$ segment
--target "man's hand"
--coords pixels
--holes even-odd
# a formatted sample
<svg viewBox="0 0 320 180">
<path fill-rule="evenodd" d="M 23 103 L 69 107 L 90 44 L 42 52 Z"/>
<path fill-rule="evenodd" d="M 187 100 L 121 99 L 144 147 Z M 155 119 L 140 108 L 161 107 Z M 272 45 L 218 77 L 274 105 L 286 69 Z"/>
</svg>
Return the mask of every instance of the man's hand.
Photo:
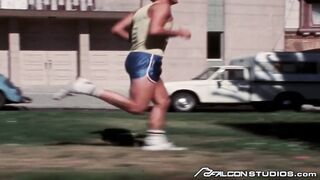
<svg viewBox="0 0 320 180">
<path fill-rule="evenodd" d="M 179 29 L 179 36 L 186 39 L 190 39 L 191 37 L 191 32 L 189 30 L 185 29 Z"/>
</svg>

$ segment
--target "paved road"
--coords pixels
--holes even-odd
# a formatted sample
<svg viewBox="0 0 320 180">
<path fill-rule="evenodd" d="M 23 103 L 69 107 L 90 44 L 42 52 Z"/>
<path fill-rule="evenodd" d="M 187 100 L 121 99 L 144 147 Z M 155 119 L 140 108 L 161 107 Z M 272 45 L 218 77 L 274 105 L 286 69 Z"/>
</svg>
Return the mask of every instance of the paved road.
<svg viewBox="0 0 320 180">
<path fill-rule="evenodd" d="M 53 100 L 52 97 L 55 92 L 59 89 L 50 89 L 41 88 L 37 89 L 24 89 L 22 90 L 25 96 L 32 98 L 32 103 L 26 104 L 17 104 L 12 106 L 22 106 L 28 108 L 78 108 L 99 109 L 117 109 L 117 108 L 103 101 L 93 97 L 83 95 L 79 95 L 69 96 L 59 101 Z M 124 90 L 114 89 L 114 91 L 115 91 L 126 96 L 129 94 Z"/>
<path fill-rule="evenodd" d="M 58 101 L 52 99 L 53 94 L 58 91 L 58 88 L 52 89 L 40 88 L 34 89 L 29 89 L 25 88 L 23 91 L 25 95 L 33 99 L 32 103 L 28 104 L 17 104 L 12 106 L 24 107 L 30 109 L 34 108 L 39 109 L 44 108 L 55 109 L 53 108 L 72 109 L 76 108 L 87 109 L 119 109 L 103 101 L 93 97 L 82 95 L 78 95 L 70 96 L 62 100 Z M 305 111 L 320 111 L 320 107 L 317 107 L 309 105 L 304 105 L 302 109 Z M 115 91 L 126 96 L 128 96 L 127 88 L 122 87 L 121 89 L 112 89 Z M 228 111 L 237 110 L 252 110 L 252 108 L 247 106 L 247 107 L 233 107 Z M 229 109 L 228 107 L 224 106 L 223 107 L 213 108 L 219 111 L 224 108 Z"/>
</svg>

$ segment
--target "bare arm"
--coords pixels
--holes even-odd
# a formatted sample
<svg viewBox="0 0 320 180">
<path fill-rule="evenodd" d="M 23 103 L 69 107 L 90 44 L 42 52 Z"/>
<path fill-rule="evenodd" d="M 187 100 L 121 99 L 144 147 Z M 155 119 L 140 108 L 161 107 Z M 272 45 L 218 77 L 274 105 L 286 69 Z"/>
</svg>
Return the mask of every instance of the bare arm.
<svg viewBox="0 0 320 180">
<path fill-rule="evenodd" d="M 114 25 L 111 30 L 112 33 L 126 40 L 129 40 L 130 35 L 129 34 L 130 32 L 126 29 L 131 26 L 133 18 L 134 13 L 130 13 Z"/>
<path fill-rule="evenodd" d="M 166 30 L 164 27 L 167 22 L 172 19 L 171 13 L 171 9 L 169 4 L 161 3 L 159 3 L 152 6 L 149 12 L 149 15 L 151 19 L 149 30 L 149 34 L 154 36 L 158 36 L 177 37 L 182 37 L 187 39 L 191 39 L 191 34 L 189 30 L 184 29 L 174 30 Z"/>
</svg>

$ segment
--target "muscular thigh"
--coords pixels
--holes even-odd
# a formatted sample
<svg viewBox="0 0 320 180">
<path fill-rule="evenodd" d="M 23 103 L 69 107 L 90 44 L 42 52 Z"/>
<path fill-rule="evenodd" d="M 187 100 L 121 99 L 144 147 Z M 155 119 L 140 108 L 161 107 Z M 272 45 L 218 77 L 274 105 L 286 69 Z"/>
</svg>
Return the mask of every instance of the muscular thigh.
<svg viewBox="0 0 320 180">
<path fill-rule="evenodd" d="M 130 91 L 130 96 L 133 101 L 138 104 L 141 105 L 147 106 L 153 98 L 153 97 L 155 93 L 156 86 L 157 84 L 150 82 L 150 81 L 146 76 L 144 77 L 132 80 L 131 82 Z"/>
</svg>

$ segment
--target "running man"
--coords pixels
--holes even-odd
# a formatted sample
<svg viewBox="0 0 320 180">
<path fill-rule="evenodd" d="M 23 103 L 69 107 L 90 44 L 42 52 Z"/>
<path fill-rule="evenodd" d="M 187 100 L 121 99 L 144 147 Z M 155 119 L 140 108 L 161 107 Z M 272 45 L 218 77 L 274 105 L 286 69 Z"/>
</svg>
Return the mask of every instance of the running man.
<svg viewBox="0 0 320 180">
<path fill-rule="evenodd" d="M 173 37 L 181 37 L 187 39 L 191 39 L 191 34 L 189 30 L 184 29 L 172 30 L 173 18 L 171 12 L 171 6 L 179 2 L 176 0 L 152 0 L 152 3 L 141 8 L 134 13 L 131 13 L 115 24 L 112 29 L 112 33 L 126 40 L 131 40 L 132 45 L 131 50 L 126 60 L 125 66 L 131 80 L 130 89 L 130 97 L 128 98 L 112 91 L 97 88 L 93 83 L 88 80 L 83 78 L 79 78 L 65 89 L 54 95 L 54 99 L 59 100 L 72 93 L 88 95 L 96 97 L 124 110 L 131 113 L 138 114 L 143 114 L 152 101 L 154 105 L 149 116 L 147 135 L 144 145 L 141 149 L 146 150 L 183 150 L 186 148 L 177 147 L 168 141 L 165 131 L 166 115 L 170 102 L 168 94 L 160 77 L 161 71 L 162 60 L 167 43 L 168 38 Z M 130 33 L 128 29 L 131 29 Z"/>
</svg>

